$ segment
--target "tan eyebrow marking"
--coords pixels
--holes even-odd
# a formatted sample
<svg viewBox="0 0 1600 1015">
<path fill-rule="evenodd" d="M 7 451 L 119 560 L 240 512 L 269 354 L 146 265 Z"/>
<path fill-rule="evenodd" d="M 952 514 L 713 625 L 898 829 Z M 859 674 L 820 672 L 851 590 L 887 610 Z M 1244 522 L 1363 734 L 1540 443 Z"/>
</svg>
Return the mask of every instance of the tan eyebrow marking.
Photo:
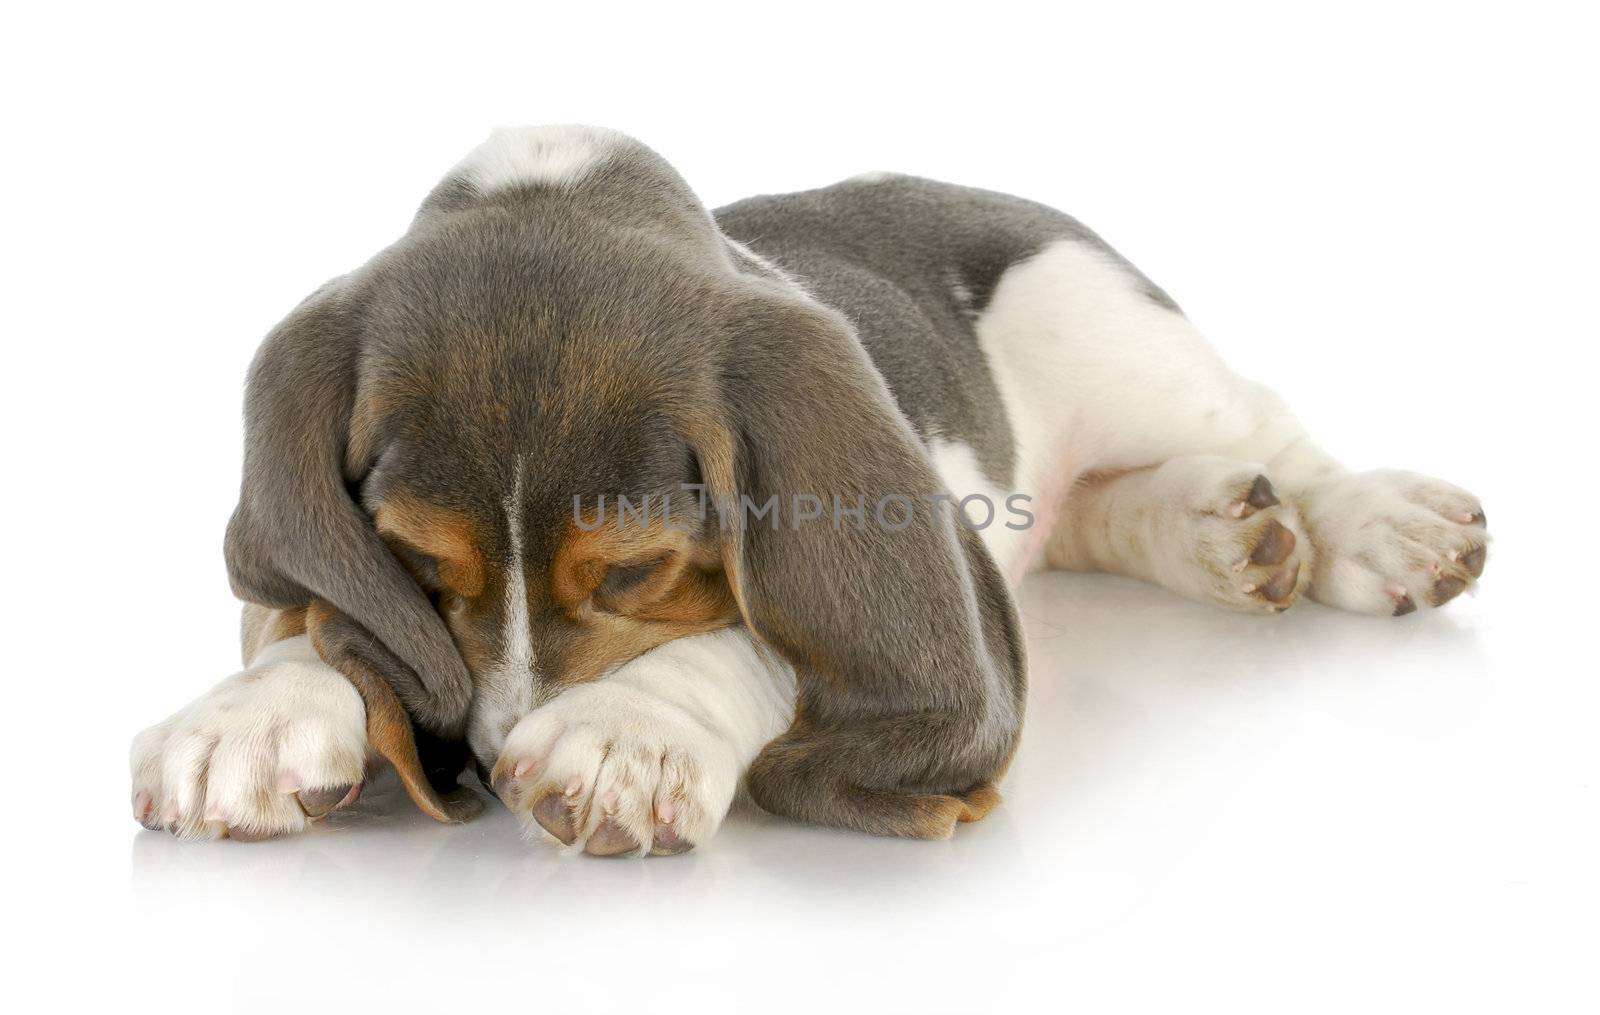
<svg viewBox="0 0 1600 1015">
<path fill-rule="evenodd" d="M 440 579 L 454 592 L 472 599 L 482 593 L 486 583 L 485 569 L 476 527 L 468 516 L 462 512 L 425 501 L 405 492 L 387 496 L 374 513 L 375 526 L 380 533 L 398 540 L 436 560 Z"/>
<path fill-rule="evenodd" d="M 591 513 L 581 525 L 572 521 L 557 550 L 550 575 L 552 598 L 578 627 L 564 645 L 558 671 L 550 675 L 564 684 L 590 680 L 664 642 L 738 623 L 739 615 L 715 546 L 703 544 L 687 531 L 663 524 L 620 525 L 609 520 L 600 525 Z M 614 568 L 648 567 L 638 579 L 615 591 L 601 591 L 607 574 Z"/>
<path fill-rule="evenodd" d="M 664 575 L 675 579 L 685 566 L 693 542 L 688 532 L 653 521 L 649 524 L 625 524 L 613 514 L 599 517 L 591 510 L 580 527 L 576 519 L 571 523 L 557 550 L 552 567 L 551 586 L 556 601 L 569 612 L 577 610 L 601 584 L 612 567 L 659 562 L 657 573 L 644 580 L 647 585 L 656 587 Z"/>
</svg>

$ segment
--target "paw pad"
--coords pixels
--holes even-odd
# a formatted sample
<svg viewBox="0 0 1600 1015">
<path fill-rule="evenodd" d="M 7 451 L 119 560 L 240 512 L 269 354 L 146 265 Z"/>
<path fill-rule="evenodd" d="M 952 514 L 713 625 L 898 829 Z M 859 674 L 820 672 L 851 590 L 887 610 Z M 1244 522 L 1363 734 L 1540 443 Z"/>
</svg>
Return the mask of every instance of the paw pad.
<svg viewBox="0 0 1600 1015">
<path fill-rule="evenodd" d="M 1288 558 L 1296 546 L 1296 536 L 1292 531 L 1275 519 L 1269 522 L 1250 557 L 1250 562 L 1259 565 L 1279 565 Z"/>
<path fill-rule="evenodd" d="M 619 825 L 614 817 L 607 815 L 589 836 L 585 846 L 585 853 L 596 856 L 614 856 L 638 852 L 641 846 L 626 830 Z"/>
<path fill-rule="evenodd" d="M 299 790 L 296 795 L 302 809 L 308 817 L 315 818 L 322 817 L 336 809 L 354 802 L 359 796 L 363 784 L 357 783 L 310 790 Z"/>
<path fill-rule="evenodd" d="M 1455 598 L 1467 587 L 1467 581 L 1452 575 L 1444 575 L 1435 582 L 1430 598 L 1432 605 L 1440 606 Z"/>
<path fill-rule="evenodd" d="M 1276 506 L 1280 503 L 1270 482 L 1265 475 L 1257 475 L 1245 496 L 1231 504 L 1228 512 L 1232 517 L 1239 518 L 1248 517 L 1256 511 Z"/>
<path fill-rule="evenodd" d="M 1295 591 L 1301 568 L 1301 563 L 1297 561 L 1280 569 L 1265 583 L 1256 590 L 1263 598 L 1273 603 L 1281 603 Z"/>
<path fill-rule="evenodd" d="M 540 826 L 564 844 L 570 845 L 577 839 L 569 797 L 564 794 L 553 792 L 546 795 L 533 805 L 531 814 Z"/>
<path fill-rule="evenodd" d="M 1258 510 L 1277 505 L 1280 503 L 1270 482 L 1265 475 L 1259 475 L 1255 478 L 1245 502 Z"/>
</svg>

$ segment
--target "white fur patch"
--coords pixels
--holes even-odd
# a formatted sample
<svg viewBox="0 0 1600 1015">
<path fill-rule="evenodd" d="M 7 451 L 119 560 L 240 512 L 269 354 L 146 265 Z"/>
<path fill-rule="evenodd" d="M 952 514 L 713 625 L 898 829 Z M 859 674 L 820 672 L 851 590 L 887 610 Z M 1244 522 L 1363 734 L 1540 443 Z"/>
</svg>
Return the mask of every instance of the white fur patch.
<svg viewBox="0 0 1600 1015">
<path fill-rule="evenodd" d="M 1003 574 L 1010 575 L 1025 562 L 1022 558 L 1029 548 L 1030 528 L 1012 528 L 1027 524 L 1027 520 L 1012 508 L 1019 506 L 1031 511 L 1032 504 L 1008 504 L 1013 494 L 994 485 L 984 473 L 972 448 L 965 444 L 936 438 L 929 442 L 928 449 L 935 469 L 944 485 L 962 509 L 970 524 L 979 532 L 988 550 Z M 1045 525 L 1048 520 L 1035 516 L 1031 525 Z"/>
<path fill-rule="evenodd" d="M 1309 596 L 1346 609 L 1384 614 L 1433 604 L 1476 579 L 1471 570 L 1482 567 L 1485 532 L 1473 518 L 1478 501 L 1465 491 L 1426 477 L 1394 473 L 1351 474 L 1318 447 L 1272 390 L 1234 375 L 1186 317 L 1152 300 L 1130 269 L 1102 249 L 1065 239 L 1005 271 L 975 328 L 1011 421 L 1017 444 L 1016 487 L 1033 494 L 1046 518 L 1081 476 L 1180 464 L 1197 456 L 1222 456 L 1210 469 L 1230 483 L 1264 473 L 1291 506 L 1273 511 L 1292 532 L 1301 527 L 1296 552 L 1314 566 Z M 1227 525 L 1204 537 L 1174 521 L 1160 530 L 1139 536 L 1138 553 L 1104 553 L 1089 562 L 1076 559 L 1095 542 L 1065 531 L 1051 555 L 1066 566 L 1092 566 L 1145 578 L 1194 596 L 1238 604 L 1239 588 L 1209 585 L 1219 563 L 1203 559 L 1209 553 L 1236 553 Z M 1058 525 L 1116 523 L 1138 510 L 1155 517 L 1206 499 L 1207 481 L 1186 492 L 1166 489 L 1159 469 L 1149 482 L 1111 482 L 1120 504 L 1094 518 L 1060 518 Z M 1039 525 L 1022 562 L 1037 564 L 1050 529 Z"/>
<path fill-rule="evenodd" d="M 624 134 L 604 128 L 578 125 L 508 127 L 497 128 L 456 166 L 451 175 L 466 180 L 483 194 L 508 187 L 531 185 L 571 186 L 579 182 L 628 140 Z"/>
<path fill-rule="evenodd" d="M 527 584 L 523 556 L 523 475 L 519 467 L 512 492 L 503 505 L 507 515 L 511 560 L 507 573 L 503 608 L 502 653 L 494 668 L 475 681 L 474 698 L 470 706 L 468 738 L 469 745 L 479 759 L 486 761 L 498 753 L 507 733 L 516 722 L 531 711 L 534 704 L 535 660 L 532 648 Z"/>
<path fill-rule="evenodd" d="M 1074 240 L 1061 240 L 1005 271 L 974 326 L 1013 428 L 1017 451 L 1014 487 L 1032 497 L 1041 519 L 1010 577 L 1039 562 L 1050 519 L 1077 477 L 1090 470 L 1132 468 L 1157 463 L 1180 454 L 1214 451 L 1249 434 L 1260 422 L 1259 404 L 1236 398 L 1241 385 L 1184 316 L 1152 301 L 1128 269 L 1103 250 Z"/>
</svg>

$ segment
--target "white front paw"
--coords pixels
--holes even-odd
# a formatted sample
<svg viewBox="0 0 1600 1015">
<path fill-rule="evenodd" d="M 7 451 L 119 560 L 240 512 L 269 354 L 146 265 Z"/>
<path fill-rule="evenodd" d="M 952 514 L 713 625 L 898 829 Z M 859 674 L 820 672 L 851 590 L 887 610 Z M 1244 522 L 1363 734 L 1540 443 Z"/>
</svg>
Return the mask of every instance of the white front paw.
<svg viewBox="0 0 1600 1015">
<path fill-rule="evenodd" d="M 1415 611 L 1420 606 L 1439 607 L 1472 585 L 1485 569 L 1488 538 L 1485 515 L 1478 498 L 1453 485 L 1418 474 L 1393 470 L 1381 470 L 1344 476 L 1303 492 L 1299 502 L 1317 557 L 1309 595 L 1320 602 L 1350 610 L 1398 616 Z"/>
<path fill-rule="evenodd" d="M 363 779 L 367 750 L 364 705 L 354 687 L 337 671 L 318 660 L 309 648 L 281 643 L 264 653 L 265 661 L 231 677 L 167 720 L 140 733 L 131 750 L 134 818 L 150 829 L 165 829 L 185 838 L 233 838 L 248 841 L 303 830 L 309 821 L 355 799 Z"/>
<path fill-rule="evenodd" d="M 732 745 L 692 712 L 636 687 L 600 682 L 568 688 L 552 701 L 522 719 L 511 732 L 491 775 L 494 791 L 530 829 L 536 823 L 564 843 L 598 856 L 682 853 L 705 841 L 716 831 L 731 804 L 741 772 L 740 758 Z"/>
</svg>

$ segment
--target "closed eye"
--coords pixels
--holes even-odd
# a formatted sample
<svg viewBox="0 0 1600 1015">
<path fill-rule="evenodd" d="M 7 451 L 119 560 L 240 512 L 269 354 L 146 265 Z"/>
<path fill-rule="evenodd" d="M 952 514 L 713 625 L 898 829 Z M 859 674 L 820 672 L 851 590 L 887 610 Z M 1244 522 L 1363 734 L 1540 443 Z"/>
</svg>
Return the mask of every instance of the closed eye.
<svg viewBox="0 0 1600 1015">
<path fill-rule="evenodd" d="M 438 571 L 438 565 L 435 559 L 414 549 L 397 539 L 384 537 L 385 544 L 412 577 L 435 602 L 436 608 L 438 592 L 443 586 Z"/>
<path fill-rule="evenodd" d="M 640 584 L 662 564 L 664 557 L 637 564 L 611 566 L 595 594 L 602 599 L 611 599 L 634 588 Z"/>
</svg>

